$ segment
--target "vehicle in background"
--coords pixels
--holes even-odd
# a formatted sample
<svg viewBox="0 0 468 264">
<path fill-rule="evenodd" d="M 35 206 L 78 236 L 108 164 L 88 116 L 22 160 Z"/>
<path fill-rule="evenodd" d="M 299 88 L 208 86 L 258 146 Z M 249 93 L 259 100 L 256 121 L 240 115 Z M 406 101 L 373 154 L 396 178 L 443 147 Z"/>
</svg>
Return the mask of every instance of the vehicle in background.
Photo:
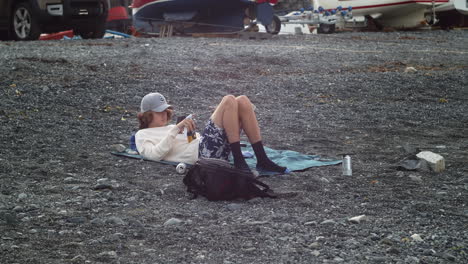
<svg viewBox="0 0 468 264">
<path fill-rule="evenodd" d="M 426 13 L 432 8 L 449 2 L 449 0 L 413 0 L 409 1 L 395 0 L 383 0 L 379 1 L 371 0 L 312 0 L 314 7 L 322 7 L 326 10 L 332 9 L 338 6 L 346 7 L 351 6 L 353 11 L 353 18 L 365 17 L 369 20 L 374 20 L 375 24 L 380 28 L 386 27 L 401 28 L 413 28 L 426 25 Z"/>
<path fill-rule="evenodd" d="M 27 40 L 37 40 L 42 33 L 51 33 L 73 29 L 75 35 L 79 35 L 83 38 L 102 38 L 105 33 L 106 27 L 106 21 L 109 9 L 109 0 L 0 0 L 0 39 Z"/>
<path fill-rule="evenodd" d="M 276 34 L 280 31 L 281 24 L 278 17 L 274 15 L 272 5 L 276 4 L 278 0 L 167 0 L 133 0 L 132 6 L 133 12 L 133 26 L 138 32 L 151 34 L 152 33 L 159 34 L 159 36 L 171 35 L 177 33 L 204 33 L 208 32 L 217 33 L 236 32 L 255 27 L 258 21 L 265 26 L 267 33 Z"/>
<path fill-rule="evenodd" d="M 453 27 L 468 27 L 468 0 L 449 0 L 449 2 L 434 8 L 435 16 L 432 12 L 427 14 L 428 20 L 435 18 L 434 23 L 444 29 L 449 29 Z"/>
<path fill-rule="evenodd" d="M 107 20 L 107 24 L 106 29 L 125 33 L 129 33 L 132 25 L 131 15 L 131 11 L 129 7 L 129 0 L 110 0 L 110 7 Z"/>
</svg>

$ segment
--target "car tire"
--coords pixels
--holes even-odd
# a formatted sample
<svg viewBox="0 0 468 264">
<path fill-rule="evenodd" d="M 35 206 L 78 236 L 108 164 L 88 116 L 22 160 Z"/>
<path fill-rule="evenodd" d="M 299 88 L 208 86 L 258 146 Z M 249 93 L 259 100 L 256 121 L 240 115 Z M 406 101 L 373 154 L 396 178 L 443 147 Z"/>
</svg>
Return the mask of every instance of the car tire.
<svg viewBox="0 0 468 264">
<path fill-rule="evenodd" d="M 26 2 L 23 2 L 16 5 L 13 10 L 11 21 L 11 30 L 10 28 L 11 37 L 15 40 L 37 40 L 41 33 L 35 14 L 32 9 L 30 4 Z"/>
<path fill-rule="evenodd" d="M 335 24 L 328 24 L 320 23 L 317 32 L 323 34 L 331 34 L 335 32 Z"/>
<path fill-rule="evenodd" d="M 272 23 L 270 25 L 266 25 L 265 28 L 267 33 L 274 34 L 278 34 L 280 32 L 281 28 L 281 22 L 278 16 L 274 15 L 273 18 Z"/>
<path fill-rule="evenodd" d="M 104 36 L 106 29 L 106 22 L 105 20 L 101 20 L 94 23 L 90 24 L 94 26 L 90 26 L 82 28 L 74 29 L 74 31 L 76 35 L 80 35 L 83 39 L 96 39 L 101 38 Z"/>
</svg>

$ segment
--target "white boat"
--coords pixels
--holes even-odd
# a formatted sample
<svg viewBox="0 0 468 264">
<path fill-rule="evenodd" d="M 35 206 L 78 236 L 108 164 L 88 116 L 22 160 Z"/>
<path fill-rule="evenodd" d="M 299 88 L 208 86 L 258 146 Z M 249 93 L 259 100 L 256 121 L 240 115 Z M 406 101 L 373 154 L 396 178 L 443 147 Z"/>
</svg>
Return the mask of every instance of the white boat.
<svg viewBox="0 0 468 264">
<path fill-rule="evenodd" d="M 441 12 L 455 10 L 464 15 L 468 15 L 468 0 L 449 0 L 449 2 L 441 5 L 435 8 L 435 12 Z"/>
<path fill-rule="evenodd" d="M 311 0 L 315 9 L 321 6 L 325 9 L 334 9 L 340 6 L 344 8 L 351 6 L 354 17 L 365 16 L 370 16 L 380 23 L 383 26 L 398 28 L 414 28 L 420 26 L 427 25 L 426 21 L 425 14 L 429 12 L 431 8 L 439 6 L 443 4 L 447 4 L 451 1 L 459 1 L 457 0 Z M 460 0 L 465 2 L 465 5 L 467 0 Z"/>
</svg>

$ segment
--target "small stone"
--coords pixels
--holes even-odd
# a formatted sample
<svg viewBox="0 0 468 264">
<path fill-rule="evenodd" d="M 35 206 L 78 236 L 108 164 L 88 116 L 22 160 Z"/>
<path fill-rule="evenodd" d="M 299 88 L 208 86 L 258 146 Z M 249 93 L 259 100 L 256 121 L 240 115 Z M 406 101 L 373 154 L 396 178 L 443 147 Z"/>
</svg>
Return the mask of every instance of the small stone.
<svg viewBox="0 0 468 264">
<path fill-rule="evenodd" d="M 18 200 L 20 200 L 20 201 L 24 200 L 29 196 L 25 193 L 22 193 L 18 195 Z"/>
<path fill-rule="evenodd" d="M 73 177 L 68 177 L 64 179 L 64 183 L 67 184 L 73 184 L 80 183 L 80 181 Z"/>
<path fill-rule="evenodd" d="M 412 174 L 410 175 L 409 176 L 409 177 L 412 181 L 420 183 L 422 182 L 422 180 L 421 176 L 417 176 Z"/>
<path fill-rule="evenodd" d="M 441 172 L 446 169 L 445 168 L 445 162 L 444 158 L 440 155 L 429 151 L 422 151 L 416 155 L 418 159 L 425 161 L 434 172 Z"/>
<path fill-rule="evenodd" d="M 408 256 L 405 260 L 405 263 L 418 263 L 421 261 L 416 257 L 412 256 Z"/>
<path fill-rule="evenodd" d="M 126 150 L 126 146 L 122 144 L 114 144 L 110 146 L 110 149 L 113 151 L 120 152 L 124 152 Z"/>
<path fill-rule="evenodd" d="M 108 224 L 121 225 L 125 225 L 125 223 L 122 219 L 118 217 L 113 216 L 106 219 L 105 223 L 106 222 Z"/>
<path fill-rule="evenodd" d="M 304 225 L 308 226 L 311 225 L 317 225 L 317 222 L 315 221 L 312 221 L 304 223 Z"/>
<path fill-rule="evenodd" d="M 406 73 L 413 73 L 417 72 L 416 68 L 412 67 L 406 67 L 404 71 Z"/>
<path fill-rule="evenodd" d="M 333 225 L 337 223 L 334 221 L 335 220 L 330 219 L 323 221 L 319 224 L 322 225 L 330 225 L 328 224 Z"/>
<path fill-rule="evenodd" d="M 78 263 L 85 261 L 87 259 L 82 255 L 78 255 L 74 257 L 70 260 L 75 263 L 75 262 Z"/>
<path fill-rule="evenodd" d="M 4 219 L 7 225 L 13 226 L 18 224 L 19 221 L 18 220 L 15 213 L 5 213 L 3 216 Z"/>
<path fill-rule="evenodd" d="M 252 225 L 261 225 L 266 224 L 269 222 L 267 221 L 251 221 L 247 222 L 247 224 Z"/>
<path fill-rule="evenodd" d="M 314 242 L 310 244 L 309 247 L 312 248 L 319 248 L 320 246 L 321 245 L 317 242 Z"/>
<path fill-rule="evenodd" d="M 112 189 L 112 185 L 105 183 L 98 184 L 100 183 L 96 184 L 93 188 L 95 190 L 111 189 Z"/>
<path fill-rule="evenodd" d="M 386 252 L 390 254 L 400 254 L 400 252 L 397 248 L 393 247 L 390 247 Z"/>
<path fill-rule="evenodd" d="M 423 242 L 423 240 L 419 234 L 414 234 L 410 237 L 414 240 L 412 241 L 419 242 Z"/>
<path fill-rule="evenodd" d="M 21 206 L 15 206 L 13 209 L 14 212 L 20 212 L 24 211 L 24 208 Z"/>
<path fill-rule="evenodd" d="M 91 224 L 96 225 L 102 225 L 104 224 L 104 220 L 103 220 L 100 218 L 95 218 L 94 220 L 93 218 L 90 222 Z"/>
<path fill-rule="evenodd" d="M 171 218 L 169 219 L 162 225 L 167 226 L 178 225 L 182 223 L 183 221 L 177 218 Z"/>
<path fill-rule="evenodd" d="M 320 255 L 320 251 L 316 250 L 314 250 L 310 253 L 314 256 L 317 257 Z"/>
<path fill-rule="evenodd" d="M 358 224 L 365 220 L 366 220 L 366 216 L 364 215 L 358 215 L 360 216 L 356 216 L 348 219 L 349 222 Z"/>
<path fill-rule="evenodd" d="M 333 260 L 335 261 L 333 262 L 339 263 L 344 262 L 344 259 L 339 257 L 335 257 Z"/>
<path fill-rule="evenodd" d="M 394 243 L 391 239 L 387 238 L 384 238 L 379 242 L 386 245 L 392 246 Z"/>
<path fill-rule="evenodd" d="M 67 222 L 75 224 L 80 224 L 85 223 L 87 219 L 85 218 L 87 217 L 70 217 L 72 218 L 68 218 L 67 221 Z"/>
<path fill-rule="evenodd" d="M 242 204 L 236 203 L 233 203 L 229 204 L 225 207 L 228 207 L 226 208 L 232 211 L 234 211 L 242 208 Z"/>
<path fill-rule="evenodd" d="M 456 257 L 451 254 L 447 252 L 445 252 L 442 257 L 447 260 L 452 261 L 456 261 Z"/>
<path fill-rule="evenodd" d="M 114 251 L 106 251 L 104 252 L 100 252 L 98 256 L 102 258 L 106 258 L 113 259 L 117 258 L 117 253 Z"/>
</svg>

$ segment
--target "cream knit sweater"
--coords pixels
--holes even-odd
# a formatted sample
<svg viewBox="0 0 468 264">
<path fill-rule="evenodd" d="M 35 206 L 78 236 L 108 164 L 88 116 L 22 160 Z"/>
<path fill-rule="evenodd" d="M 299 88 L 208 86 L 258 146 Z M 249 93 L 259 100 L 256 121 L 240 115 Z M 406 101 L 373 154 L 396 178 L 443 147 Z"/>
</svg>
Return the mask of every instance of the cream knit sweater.
<svg viewBox="0 0 468 264">
<path fill-rule="evenodd" d="M 198 159 L 198 155 L 200 136 L 197 132 L 197 138 L 189 143 L 185 134 L 179 134 L 179 129 L 174 125 L 166 125 L 168 126 L 142 129 L 136 133 L 135 138 L 136 145 L 139 152 L 144 158 L 157 161 L 162 160 L 176 162 L 181 162 L 189 164 L 194 164 Z"/>
</svg>

